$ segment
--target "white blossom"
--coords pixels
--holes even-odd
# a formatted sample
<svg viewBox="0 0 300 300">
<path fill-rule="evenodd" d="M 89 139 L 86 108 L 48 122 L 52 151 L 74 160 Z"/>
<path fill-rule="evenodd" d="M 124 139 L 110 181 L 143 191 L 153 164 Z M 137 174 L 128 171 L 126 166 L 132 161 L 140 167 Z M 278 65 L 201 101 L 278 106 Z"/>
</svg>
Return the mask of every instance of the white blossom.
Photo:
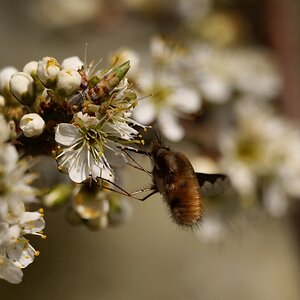
<svg viewBox="0 0 300 300">
<path fill-rule="evenodd" d="M 8 259 L 17 267 L 21 269 L 26 267 L 33 262 L 35 256 L 39 255 L 39 252 L 35 250 L 29 242 L 24 236 L 29 234 L 38 235 L 44 238 L 45 237 L 42 232 L 45 224 L 43 217 L 43 213 L 37 212 L 26 212 L 24 208 L 24 212 L 19 217 L 15 219 L 13 223 L 4 219 L 0 219 L 0 262 L 2 257 Z M 13 279 L 16 272 L 20 280 L 21 278 L 19 273 L 13 267 L 7 275 L 7 271 L 4 264 L 4 271 L 0 263 L 0 273 L 6 273 L 6 277 L 3 276 L 3 278 L 10 281 L 12 276 Z M 19 281 L 15 280 L 17 284 Z"/>
<path fill-rule="evenodd" d="M 79 88 L 81 83 L 81 77 L 79 73 L 75 70 L 69 69 L 63 69 L 58 73 L 57 78 L 57 84 L 56 86 L 58 91 L 60 95 L 65 96 L 69 96 L 76 92 Z"/>
<path fill-rule="evenodd" d="M 23 71 L 24 72 L 30 75 L 35 75 L 37 74 L 38 62 L 36 61 L 33 61 L 29 62 L 24 66 Z"/>
<path fill-rule="evenodd" d="M 266 103 L 256 102 L 252 99 L 244 99 L 237 103 L 235 114 L 236 120 L 234 128 L 224 130 L 221 136 L 220 143 L 222 154 L 222 164 L 225 172 L 229 175 L 233 186 L 244 199 L 256 199 L 259 189 L 264 205 L 268 212 L 274 216 L 279 216 L 284 214 L 288 207 L 288 199 L 300 196 L 299 178 L 300 172 L 300 155 L 299 151 L 300 143 L 300 129 L 275 114 L 271 108 Z"/>
<path fill-rule="evenodd" d="M 56 59 L 52 57 L 44 57 L 43 59 L 38 62 L 37 71 L 37 75 L 40 80 L 44 85 L 46 87 L 52 87 L 55 83 L 58 74 L 60 70 L 60 66 Z"/>
<path fill-rule="evenodd" d="M 97 0 L 87 0 L 83 1 L 79 0 L 53 0 L 49 2 L 48 0 L 39 0 L 33 8 L 33 17 L 38 19 L 42 26 L 56 27 L 59 28 L 77 25 L 91 20 L 99 15 L 99 10 L 101 10 L 101 1 Z"/>
<path fill-rule="evenodd" d="M 58 124 L 55 135 L 56 142 L 61 145 L 57 158 L 60 169 L 68 173 L 72 181 L 79 183 L 84 181 L 90 177 L 95 180 L 100 177 L 111 181 L 114 180 L 114 176 L 112 167 L 119 167 L 126 163 L 125 154 L 121 149 L 124 144 L 141 142 L 135 139 L 138 135 L 138 131 L 132 127 L 135 125 L 145 127 L 130 118 L 130 112 L 137 103 L 136 96 L 129 88 L 127 80 L 123 79 L 112 91 L 108 98 L 98 105 L 92 105 L 96 109 L 91 117 L 88 113 L 79 112 L 74 115 L 73 124 L 63 123 Z"/>
<path fill-rule="evenodd" d="M 1 146 L 0 157 L 0 187 L 1 191 L 0 212 L 0 220 L 5 220 L 10 223 L 15 222 L 24 212 L 24 203 L 36 202 L 35 189 L 29 185 L 34 180 L 35 176 L 29 173 L 26 173 L 28 166 L 22 161 L 18 161 L 19 157 L 15 147 L 9 144 L 5 144 Z"/>
<path fill-rule="evenodd" d="M 20 267 L 16 266 L 13 261 L 12 261 L 8 258 L 4 256 L 0 256 L 0 278 L 1 278 L 13 284 L 17 284 L 21 282 L 23 277 L 23 273 Z"/>
<path fill-rule="evenodd" d="M 0 278 L 16 284 L 21 282 L 23 274 L 21 269 L 26 267 L 33 262 L 35 256 L 39 254 L 33 247 L 25 236 L 29 234 L 45 237 L 42 231 L 45 224 L 43 217 L 43 210 L 36 212 L 30 212 L 26 210 L 25 204 L 32 202 L 36 202 L 36 190 L 30 186 L 35 177 L 33 174 L 27 173 L 28 167 L 24 161 L 20 161 L 16 148 L 12 145 L 5 143 L 6 139 L 3 139 L 0 144 Z M 6 122 L 1 114 L 0 123 L 2 130 Z M 8 133 L 11 130 L 7 129 Z"/>
<path fill-rule="evenodd" d="M 195 84 L 197 84 L 203 96 L 206 101 L 218 104 L 224 103 L 232 99 L 236 92 L 245 96 L 255 97 L 262 100 L 268 100 L 272 99 L 278 95 L 282 85 L 282 80 L 275 59 L 265 51 L 263 49 L 239 48 L 220 49 L 206 44 L 198 44 L 193 47 L 193 63 L 189 68 L 193 75 Z"/>
<path fill-rule="evenodd" d="M 83 127 L 78 127 L 72 124 L 62 123 L 57 126 L 55 137 L 56 142 L 65 147 L 57 157 L 59 165 L 63 170 L 67 170 L 71 180 L 77 183 L 84 182 L 90 175 L 95 181 L 99 177 L 110 180 L 113 180 L 113 175 L 112 170 L 104 154 L 104 145 L 101 130 L 98 130 L 99 120 L 94 117 L 90 117 L 86 114 L 84 116 L 81 112 L 77 114 L 78 123 L 83 123 Z"/>
<path fill-rule="evenodd" d="M 143 124 L 148 125 L 156 120 L 164 136 L 173 141 L 178 141 L 182 139 L 185 133 L 183 128 L 180 123 L 180 118 L 184 118 L 189 114 L 197 112 L 201 106 L 201 100 L 197 91 L 190 87 L 184 85 L 182 86 L 178 80 L 178 78 L 172 78 L 172 75 L 168 78 L 162 76 L 158 77 L 153 74 L 144 74 L 139 83 L 145 94 L 149 93 L 151 95 L 144 101 L 140 101 L 139 105 L 136 107 L 133 113 L 134 119 Z"/>
<path fill-rule="evenodd" d="M 102 216 L 106 216 L 110 209 L 110 207 L 108 199 L 109 191 L 105 191 L 101 190 L 95 191 L 92 190 L 92 192 L 88 190 L 87 191 L 81 190 L 74 196 L 73 201 L 73 207 L 75 211 L 79 214 L 81 218 L 87 220 L 96 219 Z"/>
<path fill-rule="evenodd" d="M 35 113 L 31 113 L 25 115 L 21 118 L 19 126 L 23 132 L 26 137 L 34 137 L 38 136 L 42 134 L 45 128 L 45 124 L 44 120 L 37 114 Z"/>
<path fill-rule="evenodd" d="M 35 99 L 35 93 L 36 89 L 34 80 L 33 79 L 30 75 L 24 72 L 20 72 L 13 74 L 10 81 L 10 90 L 14 97 L 21 103 L 25 105 L 30 105 L 34 103 Z"/>
<path fill-rule="evenodd" d="M 61 66 L 64 69 L 69 69 L 76 70 L 76 71 L 82 68 L 84 64 L 78 56 L 72 56 L 67 58 L 62 61 Z"/>
<path fill-rule="evenodd" d="M 0 72 L 0 92 L 9 91 L 10 89 L 9 83 L 11 79 L 12 75 L 13 75 L 19 71 L 15 68 L 10 66 L 3 68 Z"/>
</svg>

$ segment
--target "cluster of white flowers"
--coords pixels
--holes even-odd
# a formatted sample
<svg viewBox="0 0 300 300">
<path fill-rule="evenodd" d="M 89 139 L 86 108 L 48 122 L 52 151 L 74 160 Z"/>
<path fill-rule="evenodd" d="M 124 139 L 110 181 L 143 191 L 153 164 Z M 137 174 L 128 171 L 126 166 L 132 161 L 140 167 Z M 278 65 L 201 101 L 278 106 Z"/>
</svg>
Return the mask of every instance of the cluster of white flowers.
<svg viewBox="0 0 300 300">
<path fill-rule="evenodd" d="M 185 136 L 185 131 L 179 120 L 187 118 L 190 115 L 198 112 L 201 107 L 201 99 L 196 89 L 185 81 L 182 76 L 183 71 L 181 67 L 187 58 L 185 55 L 185 49 L 172 40 L 166 40 L 157 36 L 152 39 L 150 47 L 151 49 L 151 58 L 152 66 L 142 68 L 139 65 L 140 60 L 133 50 L 123 49 L 113 55 L 115 59 L 125 60 L 128 57 L 135 56 L 136 68 L 135 77 L 130 79 L 134 81 L 139 91 L 141 98 L 146 96 L 145 100 L 141 101 L 134 111 L 133 115 L 134 119 L 143 124 L 147 125 L 156 122 L 163 135 L 171 141 L 179 141 Z"/>
<path fill-rule="evenodd" d="M 34 175 L 26 173 L 28 168 L 25 162 L 20 160 L 15 147 L 7 142 L 10 137 L 10 128 L 1 113 L 0 118 L 0 215 L 0 278 L 4 279 L 12 283 L 17 283 L 21 282 L 23 274 L 22 269 L 29 265 L 39 253 L 34 249 L 25 236 L 29 234 L 38 235 L 44 238 L 42 231 L 44 227 L 43 210 L 32 212 L 26 211 L 25 205 L 29 203 L 36 202 L 35 189 L 29 185 L 34 179 Z"/>
<path fill-rule="evenodd" d="M 279 94 L 282 84 L 282 79 L 278 68 L 276 67 L 275 60 L 269 52 L 262 49 L 244 47 L 246 48 L 239 47 L 227 49 L 219 48 L 204 44 L 193 46 L 192 52 L 194 65 L 192 71 L 194 75 L 194 79 L 205 101 L 218 104 L 228 102 L 235 98 L 235 94 L 242 95 L 246 95 L 264 101 L 273 99 Z"/>
<path fill-rule="evenodd" d="M 18 72 L 15 68 L 9 67 L 3 69 L 0 73 L 0 91 L 5 98 L 11 100 L 7 102 L 7 110 L 18 105 L 17 101 L 22 104 L 21 118 L 17 123 L 17 131 L 21 131 L 26 138 L 34 138 L 29 143 L 36 141 L 49 143 L 49 149 L 56 149 L 55 153 L 59 165 L 59 169 L 68 173 L 73 182 L 80 183 L 90 177 L 96 180 L 100 177 L 112 181 L 114 177 L 112 166 L 118 166 L 125 161 L 125 156 L 121 149 L 123 144 L 142 143 L 137 130 L 132 127 L 137 125 L 144 127 L 130 117 L 134 108 L 137 104 L 137 98 L 125 76 L 130 67 L 129 61 L 105 70 L 95 71 L 93 65 L 85 66 L 78 57 L 71 57 L 64 60 L 61 64 L 53 57 L 45 57 L 38 61 L 32 61 L 25 65 L 22 72 Z M 21 141 L 26 145 L 26 139 Z"/>
<path fill-rule="evenodd" d="M 181 123 L 181 119 L 188 119 L 202 108 L 202 104 L 223 104 L 238 100 L 237 95 L 247 96 L 260 101 L 265 101 L 273 99 L 279 95 L 282 84 L 282 80 L 274 59 L 267 50 L 243 47 L 220 48 L 204 43 L 193 43 L 188 50 L 177 41 L 156 36 L 151 40 L 150 49 L 150 58 L 151 66 L 141 66 L 141 59 L 135 51 L 125 48 L 112 55 L 112 60 L 121 61 L 133 58 L 135 65 L 135 71 L 130 78 L 136 85 L 141 97 L 146 97 L 146 101 L 142 101 L 134 112 L 134 118 L 142 124 L 156 123 L 164 136 L 172 141 L 179 141 L 185 136 L 185 130 Z"/>
<path fill-rule="evenodd" d="M 44 206 L 53 206 L 72 198 L 72 215 L 92 229 L 100 229 L 126 218 L 130 209 L 115 195 L 111 192 L 101 190 L 101 186 L 109 184 L 98 181 L 99 177 L 112 182 L 115 177 L 113 167 L 120 166 L 127 162 L 122 147 L 144 142 L 135 126 L 146 128 L 131 118 L 133 110 L 138 103 L 137 97 L 125 76 L 130 67 L 129 61 L 115 65 L 105 70 L 95 71 L 93 64 L 87 66 L 77 57 L 66 58 L 61 64 L 53 57 L 45 57 L 38 61 L 33 61 L 26 64 L 21 72 L 13 67 L 4 68 L 0 72 L 0 184 L 0 277 L 12 283 L 19 283 L 22 279 L 22 269 L 32 262 L 38 254 L 23 235 L 32 234 L 44 236 L 42 231 L 44 227 L 43 210 L 36 212 L 26 211 L 25 205 L 36 201 L 36 190 L 29 185 L 35 177 L 27 173 L 28 167 L 24 160 L 20 161 L 17 149 L 9 142 L 15 142 L 18 148 L 25 156 L 34 152 L 38 154 L 51 153 L 57 160 L 59 170 L 67 173 L 73 182 L 81 183 L 90 178 L 95 180 L 93 193 L 91 184 L 76 188 L 74 193 L 71 186 L 58 185 L 49 190 L 49 194 L 44 197 Z"/>
<path fill-rule="evenodd" d="M 274 216 L 280 216 L 284 214 L 288 207 L 288 199 L 293 198 L 299 198 L 300 194 L 299 177 L 300 179 L 300 155 L 299 151 L 300 143 L 300 133 L 298 128 L 275 114 L 272 108 L 266 103 L 262 103 L 256 102 L 252 99 L 244 99 L 237 103 L 235 113 L 236 119 L 235 126 L 228 130 L 223 131 L 221 141 L 222 161 L 225 172 L 230 176 L 233 186 L 237 190 L 244 200 L 254 201 L 262 194 L 262 199 L 266 209 Z"/>
</svg>

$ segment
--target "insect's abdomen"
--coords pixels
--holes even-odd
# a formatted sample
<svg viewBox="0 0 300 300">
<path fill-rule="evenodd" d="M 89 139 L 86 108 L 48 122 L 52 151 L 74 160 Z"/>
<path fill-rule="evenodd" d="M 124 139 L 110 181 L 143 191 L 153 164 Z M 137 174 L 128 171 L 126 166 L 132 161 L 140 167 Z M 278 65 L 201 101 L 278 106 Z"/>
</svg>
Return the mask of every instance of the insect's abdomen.
<svg viewBox="0 0 300 300">
<path fill-rule="evenodd" d="M 201 199 L 201 193 L 200 188 L 197 181 L 192 183 L 190 178 L 188 182 L 183 182 L 179 185 L 175 187 L 174 191 L 170 191 L 164 195 L 170 210 L 171 216 L 174 222 L 181 226 L 192 228 L 198 225 L 202 217 L 203 209 Z"/>
<path fill-rule="evenodd" d="M 153 172 L 153 177 L 154 185 L 163 196 L 169 208 L 173 221 L 183 227 L 192 228 L 198 225 L 200 220 L 201 220 L 202 214 L 201 192 L 197 177 L 190 162 L 182 153 L 174 152 L 162 147 L 157 146 L 157 148 L 153 152 L 154 165 Z"/>
</svg>

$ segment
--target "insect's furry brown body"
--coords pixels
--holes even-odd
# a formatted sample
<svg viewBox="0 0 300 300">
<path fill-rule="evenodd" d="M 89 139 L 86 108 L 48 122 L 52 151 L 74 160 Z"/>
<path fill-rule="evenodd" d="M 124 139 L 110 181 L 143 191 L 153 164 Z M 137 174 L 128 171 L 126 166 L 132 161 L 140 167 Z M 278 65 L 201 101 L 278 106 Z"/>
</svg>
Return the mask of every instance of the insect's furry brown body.
<svg viewBox="0 0 300 300">
<path fill-rule="evenodd" d="M 152 152 L 151 153 L 153 161 L 153 170 L 152 172 L 154 185 L 160 194 L 162 194 L 169 208 L 173 221 L 182 227 L 192 228 L 198 225 L 202 217 L 203 211 L 201 189 L 195 172 L 190 162 L 186 156 L 181 153 L 172 151 L 157 141 L 156 141 L 153 146 Z"/>
</svg>

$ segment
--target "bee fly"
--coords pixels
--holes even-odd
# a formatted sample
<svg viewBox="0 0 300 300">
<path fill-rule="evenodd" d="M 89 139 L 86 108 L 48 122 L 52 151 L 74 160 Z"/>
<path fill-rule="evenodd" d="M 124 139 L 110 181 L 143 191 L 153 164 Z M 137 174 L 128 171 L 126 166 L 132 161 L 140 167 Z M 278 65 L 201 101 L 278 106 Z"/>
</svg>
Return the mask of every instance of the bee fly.
<svg viewBox="0 0 300 300">
<path fill-rule="evenodd" d="M 180 226 L 193 229 L 200 223 L 203 215 L 203 208 L 202 201 L 203 197 L 211 197 L 223 192 L 230 185 L 228 177 L 222 174 L 214 174 L 196 173 L 193 168 L 188 158 L 182 153 L 173 151 L 166 147 L 157 139 L 153 144 L 151 152 L 128 149 L 124 150 L 128 157 L 136 163 L 132 166 L 148 173 L 149 172 L 142 168 L 126 150 L 148 155 L 152 158 L 153 168 L 151 174 L 153 183 L 151 187 L 131 193 L 127 192 L 114 184 L 118 188 L 122 190 L 121 194 L 143 201 L 158 192 L 162 195 L 169 209 L 172 220 Z M 137 198 L 136 195 L 147 191 L 151 192 L 142 198 Z"/>
<path fill-rule="evenodd" d="M 152 172 L 153 178 L 153 190 L 162 194 L 169 208 L 173 221 L 179 225 L 189 228 L 199 224 L 203 214 L 202 198 L 208 196 L 213 196 L 225 190 L 229 183 L 228 179 L 225 175 L 217 174 L 212 174 L 196 173 L 187 157 L 183 154 L 179 152 L 175 152 L 164 146 L 159 141 L 155 141 L 151 152 L 151 156 L 153 160 L 153 168 Z"/>
</svg>

